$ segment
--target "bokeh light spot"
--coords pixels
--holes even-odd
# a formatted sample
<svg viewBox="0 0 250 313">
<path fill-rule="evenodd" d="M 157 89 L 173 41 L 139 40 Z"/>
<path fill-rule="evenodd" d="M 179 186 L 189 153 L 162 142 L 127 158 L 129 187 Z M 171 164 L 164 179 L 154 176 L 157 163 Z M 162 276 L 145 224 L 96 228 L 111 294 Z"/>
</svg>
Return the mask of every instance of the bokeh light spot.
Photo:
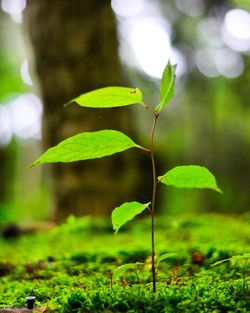
<svg viewBox="0 0 250 313">
<path fill-rule="evenodd" d="M 216 67 L 214 57 L 214 49 L 208 48 L 205 48 L 198 50 L 196 54 L 196 63 L 198 68 L 201 73 L 208 77 L 215 77 L 219 76 L 219 73 Z"/>
<path fill-rule="evenodd" d="M 40 99 L 36 95 L 32 94 L 24 94 L 19 96 L 14 100 L 9 103 L 8 106 L 10 112 L 11 120 L 12 131 L 15 136 L 22 141 L 33 139 L 41 139 L 41 127 L 42 105 Z"/>
<path fill-rule="evenodd" d="M 223 25 L 222 29 L 222 33 L 223 39 L 226 45 L 234 50 L 238 51 L 242 51 L 242 52 L 250 50 L 250 15 L 247 11 L 240 9 L 234 9 L 227 12 L 225 16 Z"/>
<path fill-rule="evenodd" d="M 26 0 L 2 0 L 1 2 L 1 6 L 2 10 L 10 15 L 13 21 L 17 23 L 21 23 L 22 21 L 22 11 L 25 9 L 26 5 Z"/>
<path fill-rule="evenodd" d="M 223 48 L 225 49 L 218 50 L 215 54 L 215 61 L 216 67 L 221 75 L 222 75 L 228 78 L 234 78 L 240 76 L 244 70 L 244 63 L 242 58 L 240 54 L 227 48 Z"/>
<path fill-rule="evenodd" d="M 250 15 L 247 11 L 240 9 L 234 9 L 227 12 L 224 20 L 225 26 L 230 34 L 234 37 L 238 39 L 246 40 L 250 39 Z"/>
<path fill-rule="evenodd" d="M 211 46 L 218 47 L 223 45 L 223 41 L 221 36 L 220 27 L 221 29 L 221 24 L 216 18 L 212 17 L 208 17 L 201 20 L 197 25 L 197 32 L 198 38 L 199 40 L 202 44 Z"/>
<path fill-rule="evenodd" d="M 9 144 L 11 140 L 12 136 L 11 131 L 10 118 L 9 113 L 6 107 L 4 106 L 0 106 L 0 146 L 5 146 Z"/>
<path fill-rule="evenodd" d="M 143 9 L 145 5 L 145 0 L 125 0 L 127 1 L 121 0 L 112 0 L 111 4 L 112 8 L 117 15 L 119 16 L 126 17 L 130 17 L 139 14 Z"/>
<path fill-rule="evenodd" d="M 25 59 L 22 64 L 21 67 L 20 71 L 22 80 L 28 85 L 33 85 L 32 79 L 31 78 L 29 72 L 28 60 L 26 59 Z"/>
<path fill-rule="evenodd" d="M 168 27 L 165 25 L 165 21 L 159 18 L 142 18 L 132 25 L 129 35 L 129 40 L 131 44 L 137 61 L 143 71 L 150 76 L 156 78 L 160 78 L 165 65 L 170 57 L 170 37 L 167 31 Z"/>
</svg>

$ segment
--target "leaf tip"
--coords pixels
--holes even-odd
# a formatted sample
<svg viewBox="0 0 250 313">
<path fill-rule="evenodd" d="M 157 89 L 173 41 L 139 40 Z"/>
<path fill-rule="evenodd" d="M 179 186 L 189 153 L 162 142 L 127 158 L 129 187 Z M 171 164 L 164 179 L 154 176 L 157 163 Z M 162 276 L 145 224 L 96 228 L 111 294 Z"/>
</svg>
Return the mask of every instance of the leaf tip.
<svg viewBox="0 0 250 313">
<path fill-rule="evenodd" d="M 223 194 L 223 192 L 217 185 L 217 188 L 215 189 L 218 193 Z"/>
</svg>

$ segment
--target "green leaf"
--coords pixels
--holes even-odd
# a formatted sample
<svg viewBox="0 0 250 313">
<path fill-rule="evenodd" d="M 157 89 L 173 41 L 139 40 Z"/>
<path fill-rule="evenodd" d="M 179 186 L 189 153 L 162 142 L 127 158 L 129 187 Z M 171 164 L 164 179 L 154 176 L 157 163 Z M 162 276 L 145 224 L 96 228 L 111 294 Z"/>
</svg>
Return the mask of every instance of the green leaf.
<svg viewBox="0 0 250 313">
<path fill-rule="evenodd" d="M 141 91 L 137 88 L 136 89 L 125 87 L 107 87 L 95 90 L 85 93 L 74 99 L 70 101 L 70 103 L 75 102 L 81 106 L 85 107 L 96 108 L 105 108 L 118 107 L 130 105 L 137 103 L 142 103 L 142 95 Z"/>
<path fill-rule="evenodd" d="M 242 255 L 237 255 L 233 256 L 230 258 L 225 259 L 218 261 L 211 265 L 211 266 L 215 266 L 220 265 L 228 261 L 234 266 L 238 264 L 240 266 L 245 266 L 246 262 L 250 259 L 250 253 L 246 253 Z"/>
<path fill-rule="evenodd" d="M 100 130 L 102 131 L 90 132 L 84 132 L 69 138 L 61 142 L 54 147 L 48 149 L 45 153 L 40 156 L 40 158 L 33 163 L 32 166 L 43 163 L 60 162 L 70 162 L 82 160 L 93 159 L 111 155 L 134 147 L 140 148 L 140 146 L 135 143 L 127 136 L 121 132 L 113 130 Z"/>
<path fill-rule="evenodd" d="M 157 259 L 157 265 L 158 267 L 159 263 L 166 259 L 168 259 L 176 256 L 178 253 L 166 253 L 162 255 L 158 258 Z"/>
<path fill-rule="evenodd" d="M 230 258 L 226 259 L 224 259 L 216 262 L 210 265 L 213 267 L 213 266 L 217 266 L 229 261 L 230 263 Z"/>
<path fill-rule="evenodd" d="M 175 84 L 175 77 L 176 77 L 175 73 L 176 65 L 171 65 L 169 61 L 168 63 L 164 70 L 162 77 L 160 88 L 160 104 L 156 106 L 157 111 L 158 110 L 161 110 L 163 107 L 167 105 L 173 96 L 174 92 Z"/>
<path fill-rule="evenodd" d="M 127 271 L 132 270 L 137 270 L 139 265 L 141 265 L 144 263 L 137 262 L 135 263 L 130 263 L 124 264 L 116 268 L 113 272 L 113 279 L 115 280 L 121 276 Z"/>
<path fill-rule="evenodd" d="M 119 228 L 129 221 L 133 219 L 136 215 L 140 214 L 143 211 L 149 206 L 150 202 L 146 204 L 138 203 L 140 202 L 127 202 L 118 207 L 115 208 L 112 213 L 112 222 L 113 228 L 117 234 Z"/>
<path fill-rule="evenodd" d="M 205 167 L 194 165 L 189 165 L 185 166 L 178 166 L 172 169 L 166 173 L 162 176 L 158 177 L 159 181 L 167 185 L 173 186 L 179 188 L 209 188 L 221 193 L 221 189 L 217 185 L 216 180 L 212 173 Z"/>
<path fill-rule="evenodd" d="M 249 261 L 250 257 L 250 253 L 245 253 L 242 255 L 237 255 L 233 256 L 229 259 L 233 267 L 234 266 L 237 264 L 240 266 L 244 265 Z"/>
</svg>

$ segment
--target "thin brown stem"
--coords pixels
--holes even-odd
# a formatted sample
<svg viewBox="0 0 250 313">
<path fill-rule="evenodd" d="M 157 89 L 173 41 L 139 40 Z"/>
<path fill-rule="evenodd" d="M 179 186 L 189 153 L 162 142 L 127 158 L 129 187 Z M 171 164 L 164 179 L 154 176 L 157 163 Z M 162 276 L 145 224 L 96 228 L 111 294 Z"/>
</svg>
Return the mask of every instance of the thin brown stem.
<svg viewBox="0 0 250 313">
<path fill-rule="evenodd" d="M 156 111 L 149 106 L 145 104 L 143 104 L 144 108 L 151 112 L 152 113 L 154 117 L 153 124 L 151 129 L 150 138 L 150 148 L 148 151 L 150 154 L 152 166 L 153 182 L 152 196 L 151 205 L 151 254 L 152 253 L 151 257 L 152 267 L 151 266 L 152 276 L 153 291 L 155 294 L 156 290 L 156 278 L 155 257 L 155 212 L 156 194 L 157 186 L 158 182 L 156 173 L 156 169 L 154 153 L 154 137 L 157 120 L 159 116 L 160 111 Z"/>
<path fill-rule="evenodd" d="M 152 268 L 151 266 L 152 275 L 153 291 L 155 294 L 156 290 L 156 281 L 155 260 L 155 211 L 156 193 L 157 185 L 156 168 L 154 154 L 154 136 L 156 124 L 158 117 L 158 112 L 156 112 L 152 110 L 152 111 L 154 115 L 154 119 L 151 131 L 150 140 L 150 153 L 152 166 L 153 180 L 152 200 L 151 205 L 151 239 L 152 255 L 151 254 Z"/>
<path fill-rule="evenodd" d="M 154 114 L 154 115 L 158 114 L 148 105 L 143 103 L 144 108 L 148 110 Z"/>
</svg>

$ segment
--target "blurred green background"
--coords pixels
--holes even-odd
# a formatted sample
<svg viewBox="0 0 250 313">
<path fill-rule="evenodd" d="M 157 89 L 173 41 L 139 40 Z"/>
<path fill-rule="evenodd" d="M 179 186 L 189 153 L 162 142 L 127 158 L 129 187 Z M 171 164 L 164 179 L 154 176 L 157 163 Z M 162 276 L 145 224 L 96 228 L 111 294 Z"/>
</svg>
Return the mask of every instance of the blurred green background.
<svg viewBox="0 0 250 313">
<path fill-rule="evenodd" d="M 168 1 L 162 0 L 113 0 L 105 2 L 115 16 L 118 41 L 117 45 L 123 74 L 127 81 L 126 85 L 139 87 L 144 92 L 144 102 L 157 104 L 159 84 L 163 69 L 169 59 L 177 65 L 176 93 L 173 100 L 161 118 L 156 136 L 160 167 L 164 171 L 176 165 L 185 164 L 197 164 L 207 166 L 216 176 L 224 195 L 218 195 L 208 191 L 180 190 L 161 188 L 160 212 L 171 214 L 182 212 L 202 212 L 211 211 L 231 214 L 246 213 L 250 206 L 249 188 L 250 184 L 250 102 L 249 98 L 250 78 L 250 8 L 249 1 L 175 0 Z M 40 96 L 39 73 L 33 63 L 36 63 L 30 39 L 30 32 L 23 25 L 23 11 L 35 1 L 15 0 L 2 0 L 0 14 L 0 223 L 15 221 L 29 222 L 54 218 L 56 208 L 52 201 L 53 195 L 50 170 L 42 166 L 28 171 L 29 164 L 41 153 L 43 102 Z M 135 107 L 133 114 L 137 132 L 142 142 L 147 143 L 150 121 L 147 114 Z M 96 31 L 99 35 L 105 44 L 105 33 L 98 26 Z M 90 19 L 98 24 L 99 18 L 94 9 Z M 56 22 L 61 12 L 57 9 L 52 13 Z M 93 6 L 99 7 L 101 1 L 88 1 Z M 145 168 L 142 180 L 151 175 Z M 59 58 L 64 52 L 59 48 L 55 53 Z M 49 42 L 44 42 L 44 49 L 49 48 Z M 114 58 L 112 49 L 107 57 Z M 83 60 L 86 64 L 91 61 L 91 53 L 90 60 Z M 42 23 L 36 27 L 43 29 Z M 102 76 L 102 68 L 97 75 Z M 72 0 L 71 7 L 77 4 Z M 74 213 L 74 207 L 68 213 Z M 71 14 L 78 14 L 72 10 Z"/>
</svg>

